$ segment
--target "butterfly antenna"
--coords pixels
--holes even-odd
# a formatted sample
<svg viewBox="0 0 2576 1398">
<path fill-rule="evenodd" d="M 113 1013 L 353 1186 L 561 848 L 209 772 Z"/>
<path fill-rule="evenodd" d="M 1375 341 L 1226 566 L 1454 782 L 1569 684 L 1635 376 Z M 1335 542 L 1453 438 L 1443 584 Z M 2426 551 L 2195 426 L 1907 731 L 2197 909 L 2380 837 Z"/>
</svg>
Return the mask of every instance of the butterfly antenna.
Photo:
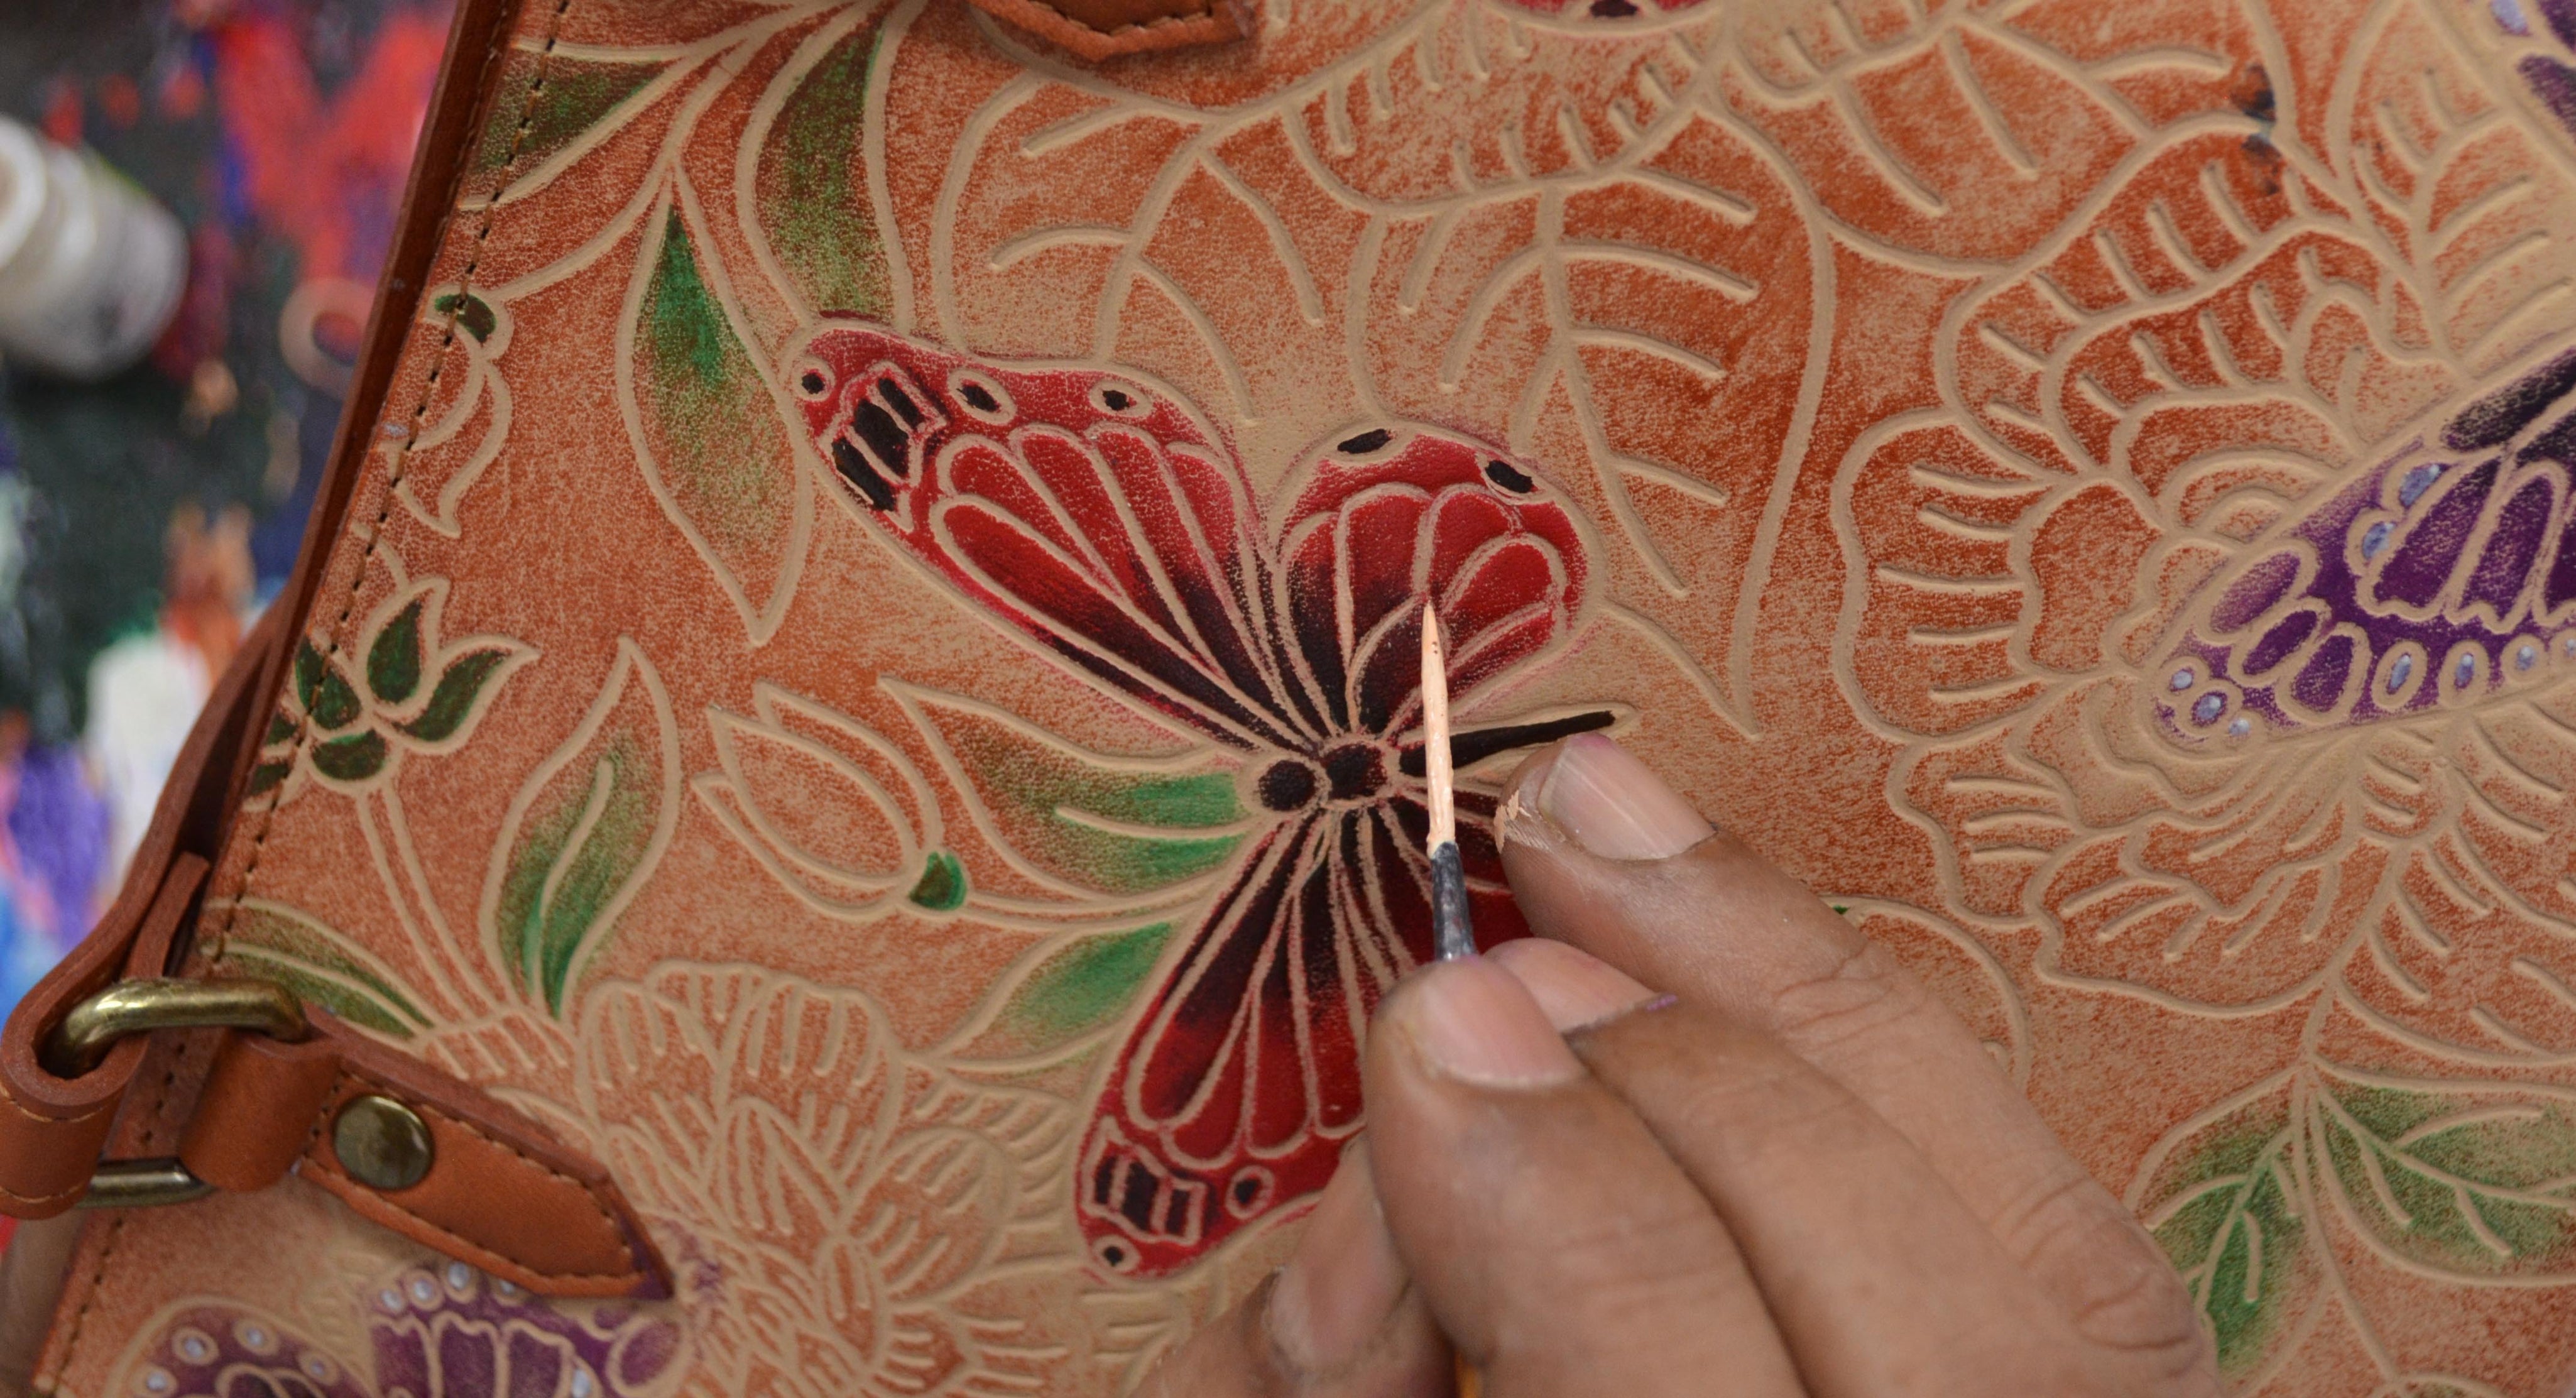
<svg viewBox="0 0 2576 1398">
<path fill-rule="evenodd" d="M 1427 852 L 1431 868 L 1436 954 L 1443 961 L 1474 955 L 1476 950 L 1456 832 L 1454 779 L 1445 655 L 1437 612 L 1426 603 L 1422 620 L 1421 689 L 1424 712 L 1425 755 L 1429 813 Z"/>
</svg>

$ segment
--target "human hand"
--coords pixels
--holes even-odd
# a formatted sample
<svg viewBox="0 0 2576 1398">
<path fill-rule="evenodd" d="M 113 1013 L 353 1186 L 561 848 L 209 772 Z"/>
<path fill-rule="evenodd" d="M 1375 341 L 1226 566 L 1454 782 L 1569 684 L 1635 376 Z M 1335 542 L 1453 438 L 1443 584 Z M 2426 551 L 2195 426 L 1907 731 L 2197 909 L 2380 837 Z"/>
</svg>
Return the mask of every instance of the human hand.
<svg viewBox="0 0 2576 1398">
<path fill-rule="evenodd" d="M 1449 1392 L 1448 1342 L 1483 1373 L 1492 1398 L 1585 1394 L 1890 1395 L 2216 1395 L 2213 1350 L 2184 1287 L 2144 1229 L 2058 1143 L 1968 1030 L 1903 967 L 1794 881 L 1707 824 L 1642 765 L 1606 739 L 1587 734 L 1537 755 L 1514 776 L 1502 814 L 1506 864 L 1519 905 L 1542 937 L 1414 973 L 1381 1003 L 1367 1042 L 1368 1149 L 1347 1155 L 1288 1265 L 1241 1306 L 1186 1344 L 1143 1388 L 1153 1398 L 1430 1398 Z"/>
</svg>

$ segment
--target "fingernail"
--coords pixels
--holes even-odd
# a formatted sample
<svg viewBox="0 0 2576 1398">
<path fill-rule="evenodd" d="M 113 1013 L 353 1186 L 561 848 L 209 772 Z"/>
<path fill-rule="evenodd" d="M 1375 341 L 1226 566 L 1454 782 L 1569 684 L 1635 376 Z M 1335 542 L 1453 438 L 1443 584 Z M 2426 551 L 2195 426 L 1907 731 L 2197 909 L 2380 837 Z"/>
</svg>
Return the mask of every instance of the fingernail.
<svg viewBox="0 0 2576 1398">
<path fill-rule="evenodd" d="M 1497 946 L 1488 956 L 1519 979 L 1555 1029 L 1568 1031 L 1600 1021 L 1653 998 L 1654 992 L 1616 968 L 1568 944 L 1532 937 L 1519 939 Z"/>
<path fill-rule="evenodd" d="M 1690 805 L 1614 741 L 1589 732 L 1566 740 L 1536 798 L 1540 809 L 1586 851 L 1598 857 L 1620 860 L 1655 860 L 1678 854 L 1711 834 L 1713 829 Z"/>
<path fill-rule="evenodd" d="M 1269 1329 L 1283 1356 L 1303 1375 L 1338 1373 L 1359 1359 L 1382 1332 L 1401 1297 L 1407 1279 L 1378 1205 L 1363 1150 L 1356 1143 L 1344 1153 L 1337 1171 L 1318 1200 L 1295 1251 L 1274 1286 L 1269 1304 Z"/>
<path fill-rule="evenodd" d="M 1434 1073 L 1484 1086 L 1520 1088 L 1572 1081 L 1583 1069 L 1527 989 L 1511 972 L 1482 958 L 1432 965 L 1419 972 L 1411 994 L 1395 998 L 1397 1027 L 1408 1035 L 1420 1059 Z"/>
</svg>

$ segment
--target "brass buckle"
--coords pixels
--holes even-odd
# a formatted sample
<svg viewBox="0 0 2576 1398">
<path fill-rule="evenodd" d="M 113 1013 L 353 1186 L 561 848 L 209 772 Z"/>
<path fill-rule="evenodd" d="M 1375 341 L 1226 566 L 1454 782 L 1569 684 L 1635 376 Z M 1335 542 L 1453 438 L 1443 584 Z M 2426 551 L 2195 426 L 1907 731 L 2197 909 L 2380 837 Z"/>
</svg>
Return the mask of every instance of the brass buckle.
<svg viewBox="0 0 2576 1398">
<path fill-rule="evenodd" d="M 282 984 L 253 978 L 210 979 L 158 978 L 117 981 L 76 1004 L 43 1046 L 41 1065 L 58 1077 L 75 1078 L 93 1070 L 120 1039 L 162 1029 L 220 1027 L 240 1029 L 293 1043 L 311 1032 L 299 999 Z M 213 1191 L 174 1158 L 101 1162 L 78 1208 L 142 1207 L 187 1202 Z"/>
</svg>

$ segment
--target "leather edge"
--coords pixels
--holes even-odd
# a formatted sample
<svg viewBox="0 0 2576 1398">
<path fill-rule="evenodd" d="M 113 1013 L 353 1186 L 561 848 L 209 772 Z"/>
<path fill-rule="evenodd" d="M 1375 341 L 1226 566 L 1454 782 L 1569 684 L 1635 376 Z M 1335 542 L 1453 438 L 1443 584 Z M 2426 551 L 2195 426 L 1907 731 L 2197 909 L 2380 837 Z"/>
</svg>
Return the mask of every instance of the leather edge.
<svg viewBox="0 0 2576 1398">
<path fill-rule="evenodd" d="M 338 547 L 352 501 L 366 471 L 376 429 L 411 328 L 413 314 L 450 225 L 457 215 L 456 198 L 473 145 L 476 117 L 490 104 L 502 75 L 513 16 L 525 8 L 520 0 L 459 0 L 433 94 L 399 205 L 402 214 L 375 293 L 328 460 L 289 580 L 269 606 L 291 618 L 292 634 L 267 661 L 257 689 L 264 697 L 280 694 L 315 597 Z M 233 756 L 225 781 L 230 806 L 237 811 L 261 742 L 255 726 Z"/>
<path fill-rule="evenodd" d="M 294 651 L 285 638 L 299 632 L 364 469 L 368 442 L 400 356 L 410 314 L 451 218 L 473 119 L 498 83 L 510 17 L 520 0 L 458 0 L 438 78 L 400 206 L 402 212 L 371 310 L 329 459 L 292 573 L 252 636 L 275 626 L 277 637 L 263 664 L 235 657 L 256 704 L 249 712 L 265 716 L 281 689 Z M 83 1339 L 81 1319 L 106 1277 L 119 1215 L 91 1220 L 108 1227 L 104 1243 L 96 1227 L 87 1228 L 54 1302 L 48 1337 L 36 1364 L 35 1390 L 47 1393 L 73 1361 Z M 218 864 L 260 743 L 260 725 L 254 721 L 235 737 L 226 774 L 213 782 L 224 819 L 210 844 Z M 164 869 L 150 871 L 138 855 L 114 909 L 156 888 Z M 8 1087 L 7 1035 L 0 1032 L 0 1088 Z M 431 203 L 422 191 L 443 187 L 447 196 Z"/>
<path fill-rule="evenodd" d="M 299 1176 L 332 1192 L 358 1212 L 382 1226 L 542 1295 L 663 1300 L 671 1295 L 670 1270 L 606 1168 L 559 1143 L 543 1125 L 478 1088 L 343 1029 L 322 1012 L 314 1017 L 325 1033 L 341 1043 L 341 1072 L 298 1168 Z M 538 1187 L 567 1204 L 578 1194 L 580 1205 L 553 1211 L 557 1222 L 579 1212 L 605 1230 L 625 1265 L 612 1270 L 577 1271 L 540 1266 L 531 1259 L 537 1248 L 523 1225 L 509 1253 L 492 1241 L 478 1241 L 459 1225 L 509 1214 L 514 1206 L 545 1208 L 547 1202 L 501 1182 L 476 1193 L 472 1217 L 451 1214 L 417 1187 L 395 1191 L 378 1190 L 353 1179 L 342 1169 L 327 1139 L 326 1123 L 348 1099 L 371 1091 L 390 1096 L 431 1120 L 434 1135 L 470 1140 L 479 1155 L 505 1154 L 548 1181 Z M 433 1174 L 449 1162 L 433 1162 Z"/>
<path fill-rule="evenodd" d="M 1123 55 L 1226 42 L 1252 33 L 1251 0 L 1206 0 L 1200 12 L 1104 28 L 1077 15 L 1080 0 L 970 0 L 977 8 L 1019 29 L 1051 43 L 1083 59 L 1094 62 Z"/>
</svg>

